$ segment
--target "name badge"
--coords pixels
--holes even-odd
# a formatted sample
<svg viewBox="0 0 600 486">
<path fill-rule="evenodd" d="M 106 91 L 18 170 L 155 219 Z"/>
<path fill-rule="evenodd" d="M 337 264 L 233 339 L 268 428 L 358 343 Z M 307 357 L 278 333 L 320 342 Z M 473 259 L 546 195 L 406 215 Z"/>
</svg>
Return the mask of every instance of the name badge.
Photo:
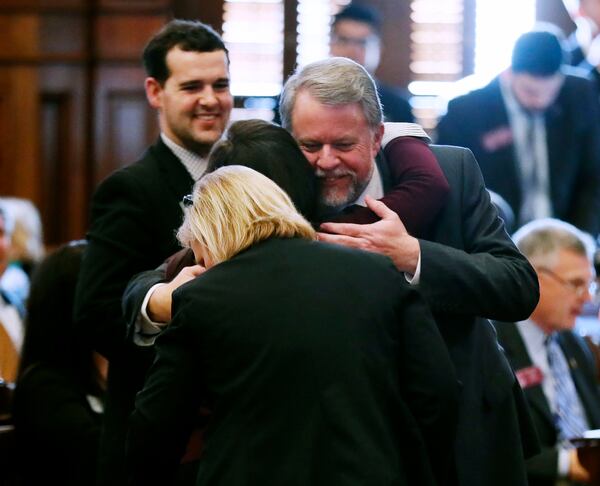
<svg viewBox="0 0 600 486">
<path fill-rule="evenodd" d="M 511 128 L 508 126 L 503 126 L 483 134 L 481 141 L 483 148 L 488 152 L 494 152 L 512 144 L 513 142 L 513 136 Z"/>
<path fill-rule="evenodd" d="M 531 366 L 516 371 L 516 376 L 519 383 L 522 389 L 524 389 L 541 384 L 543 380 L 544 376 L 542 372 L 539 367 L 535 366 Z"/>
</svg>

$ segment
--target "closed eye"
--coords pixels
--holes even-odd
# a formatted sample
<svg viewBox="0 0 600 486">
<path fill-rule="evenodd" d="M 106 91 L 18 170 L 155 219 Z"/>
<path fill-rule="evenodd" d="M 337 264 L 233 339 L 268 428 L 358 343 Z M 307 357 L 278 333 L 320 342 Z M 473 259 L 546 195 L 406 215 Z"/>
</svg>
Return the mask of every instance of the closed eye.
<svg viewBox="0 0 600 486">
<path fill-rule="evenodd" d="M 300 146 L 302 150 L 311 153 L 317 152 L 323 146 L 319 144 L 307 143 L 302 143 Z"/>
</svg>

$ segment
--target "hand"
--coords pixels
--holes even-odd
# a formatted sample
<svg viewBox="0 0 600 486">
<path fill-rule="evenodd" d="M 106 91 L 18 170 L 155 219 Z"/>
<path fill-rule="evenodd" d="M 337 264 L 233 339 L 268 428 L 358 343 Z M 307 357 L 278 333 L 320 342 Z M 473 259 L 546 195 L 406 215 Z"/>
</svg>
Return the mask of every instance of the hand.
<svg viewBox="0 0 600 486">
<path fill-rule="evenodd" d="M 184 267 L 172 281 L 163 285 L 158 286 L 151 295 L 148 301 L 147 310 L 148 316 L 152 321 L 164 323 L 171 321 L 171 314 L 172 294 L 176 289 L 205 272 L 206 268 L 200 265 L 194 265 L 192 266 Z"/>
<path fill-rule="evenodd" d="M 398 269 L 411 274 L 415 274 L 421 247 L 417 239 L 409 235 L 404 225 L 396 213 L 391 210 L 383 203 L 367 196 L 366 201 L 367 206 L 376 214 L 381 217 L 380 221 L 371 224 L 363 225 L 347 223 L 324 223 L 319 227 L 328 233 L 318 232 L 319 240 L 383 254 L 391 258 Z"/>
<path fill-rule="evenodd" d="M 591 479 L 589 472 L 585 469 L 579 460 L 577 448 L 570 451 L 570 463 L 568 477 L 571 481 L 583 483 L 589 483 Z"/>
</svg>

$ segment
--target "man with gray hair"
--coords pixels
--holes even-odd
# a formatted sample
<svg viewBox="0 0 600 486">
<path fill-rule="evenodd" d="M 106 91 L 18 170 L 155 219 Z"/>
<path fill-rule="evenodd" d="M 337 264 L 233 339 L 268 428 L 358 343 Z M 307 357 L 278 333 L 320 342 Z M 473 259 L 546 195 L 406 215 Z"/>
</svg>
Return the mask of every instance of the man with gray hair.
<svg viewBox="0 0 600 486">
<path fill-rule="evenodd" d="M 538 297 L 537 279 L 533 270 L 509 239 L 485 188 L 475 160 L 470 151 L 455 147 L 431 147 L 450 185 L 450 196 L 425 239 L 418 239 L 410 235 L 396 214 L 377 201 L 394 182 L 390 180 L 387 163 L 379 155 L 384 136 L 381 109 L 373 81 L 361 66 L 345 58 L 332 58 L 307 65 L 288 79 L 281 97 L 281 117 L 283 125 L 293 134 L 318 176 L 320 189 L 320 203 L 323 214 L 338 211 L 351 204 L 364 204 L 383 219 L 373 224 L 323 223 L 320 240 L 371 250 L 388 255 L 412 284 L 417 284 L 433 311 L 454 363 L 462 388 L 461 408 L 455 444 L 455 467 L 442 470 L 443 465 L 434 464 L 440 482 L 467 486 L 526 485 L 524 456 L 536 451 L 537 447 L 521 391 L 508 363 L 498 347 L 494 330 L 486 318 L 517 320 L 526 318 L 536 305 Z"/>
<path fill-rule="evenodd" d="M 3 329 L 2 338 L 7 340 L 2 347 L 4 355 L 0 357 L 0 379 L 9 382 L 14 382 L 16 378 L 18 363 L 18 357 L 20 352 L 24 334 L 23 320 L 24 314 L 24 304 L 16 294 L 0 288 L 0 325 Z M 12 222 L 2 207 L 0 207 L 0 278 L 9 266 L 9 256 L 11 244 Z"/>
<path fill-rule="evenodd" d="M 495 322 L 499 340 L 517 376 L 527 398 L 542 447 L 542 452 L 526 462 L 530 485 L 550 486 L 562 479 L 568 484 L 590 482 L 590 474 L 581 464 L 576 450 L 568 439 L 582 436 L 585 430 L 600 427 L 600 396 L 595 380 L 595 370 L 592 356 L 583 339 L 572 331 L 577 316 L 581 313 L 584 303 L 590 300 L 589 286 L 593 279 L 591 259 L 593 244 L 590 237 L 569 224 L 555 219 L 542 219 L 527 224 L 514 235 L 514 241 L 537 271 L 540 287 L 540 300 L 529 319 L 515 323 Z"/>
</svg>

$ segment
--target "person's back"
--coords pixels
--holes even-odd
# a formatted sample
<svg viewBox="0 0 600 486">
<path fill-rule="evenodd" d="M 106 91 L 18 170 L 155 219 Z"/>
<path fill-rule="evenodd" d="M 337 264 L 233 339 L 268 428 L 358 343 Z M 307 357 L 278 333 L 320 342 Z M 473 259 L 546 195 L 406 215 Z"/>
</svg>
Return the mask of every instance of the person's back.
<svg viewBox="0 0 600 486">
<path fill-rule="evenodd" d="M 193 247 L 197 262 L 206 262 L 208 271 L 174 291 L 172 323 L 156 341 L 157 357 L 131 417 L 128 450 L 135 484 L 165 484 L 176 466 L 200 404 L 206 404 L 212 409 L 196 484 L 226 485 L 281 484 L 313 485 L 434 484 L 435 470 L 444 470 L 449 460 L 455 421 L 457 388 L 452 364 L 433 320 L 415 291 L 386 257 L 314 241 L 314 232 L 303 219 L 304 236 L 286 234 L 285 216 L 263 215 L 278 202 L 260 186 L 253 189 L 251 209 L 244 209 L 250 180 L 228 188 L 227 175 L 252 173 L 283 194 L 271 181 L 247 168 L 231 165 L 206 176 L 195 190 L 193 204 L 178 235 L 184 245 Z M 210 252 L 238 239 L 248 243 L 248 233 L 258 238 L 226 259 Z M 199 192 L 215 186 L 241 197 L 242 203 L 232 206 L 231 200 L 217 206 L 215 192 Z M 245 211 L 249 227 L 235 221 Z M 282 227 L 269 236 L 270 225 Z M 211 230 L 208 237 L 198 232 Z M 223 186 L 215 185 L 222 176 Z"/>
<path fill-rule="evenodd" d="M 214 408 L 198 475 L 198 485 L 274 484 L 303 485 L 431 484 L 430 470 L 423 443 L 407 405 L 407 397 L 414 398 L 414 385 L 438 405 L 427 412 L 433 418 L 447 415 L 446 430 L 453 430 L 452 404 L 434 399 L 435 387 L 428 389 L 427 361 L 446 358 L 429 338 L 430 327 L 422 323 L 428 312 L 389 261 L 376 255 L 298 239 L 273 239 L 261 243 L 210 270 L 175 293 L 173 328 L 186 338 L 183 360 L 196 356 L 187 376 L 176 380 L 190 380 L 198 390 L 204 386 Z M 165 342 L 158 355 L 164 359 L 174 358 L 171 352 L 182 353 L 180 341 L 175 349 Z M 187 396 L 170 397 L 185 414 Z M 442 427 L 439 431 L 441 441 L 449 437 Z M 440 384 L 451 391 L 453 382 Z M 199 392 L 189 389 L 190 397 Z"/>
<path fill-rule="evenodd" d="M 78 340 L 73 331 L 72 313 L 75 289 L 85 244 L 81 242 L 74 242 L 57 250 L 40 263 L 34 272 L 27 310 L 26 329 L 22 360 L 15 392 L 13 407 L 17 444 L 16 452 L 19 474 L 23 485 L 52 484 L 74 485 L 93 484 L 95 480 L 97 452 L 100 434 L 102 414 L 103 377 L 99 359 L 94 358 L 92 349 Z"/>
</svg>

